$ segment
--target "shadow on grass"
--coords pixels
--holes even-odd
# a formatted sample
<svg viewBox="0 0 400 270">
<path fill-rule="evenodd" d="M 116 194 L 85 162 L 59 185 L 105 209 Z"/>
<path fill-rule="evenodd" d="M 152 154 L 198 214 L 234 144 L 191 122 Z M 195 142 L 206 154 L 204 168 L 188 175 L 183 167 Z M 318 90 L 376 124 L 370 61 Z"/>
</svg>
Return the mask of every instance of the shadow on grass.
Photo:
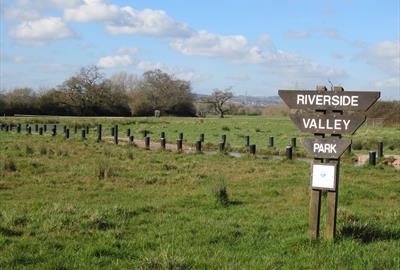
<svg viewBox="0 0 400 270">
<path fill-rule="evenodd" d="M 349 238 L 360 241 L 362 243 L 367 244 L 378 241 L 393 240 L 400 240 L 400 231 L 395 231 L 385 230 L 373 224 L 364 223 L 366 224 L 352 223 L 354 224 L 347 224 L 342 227 L 339 234 L 339 239 L 344 239 Z"/>
<path fill-rule="evenodd" d="M 11 237 L 15 237 L 22 236 L 23 233 L 21 231 L 13 230 L 8 228 L 2 227 L 0 225 L 0 234 L 6 236 Z"/>
<path fill-rule="evenodd" d="M 229 205 L 241 205 L 246 204 L 242 201 L 236 200 L 229 200 L 228 206 Z"/>
</svg>

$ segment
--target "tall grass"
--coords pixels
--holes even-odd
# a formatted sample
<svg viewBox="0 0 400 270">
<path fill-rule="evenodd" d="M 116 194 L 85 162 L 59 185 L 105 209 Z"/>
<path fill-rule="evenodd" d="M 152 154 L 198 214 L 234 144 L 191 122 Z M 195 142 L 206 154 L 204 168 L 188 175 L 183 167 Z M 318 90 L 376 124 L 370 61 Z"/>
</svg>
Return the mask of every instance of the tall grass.
<svg viewBox="0 0 400 270">
<path fill-rule="evenodd" d="M 321 241 L 311 241 L 307 233 L 310 195 L 310 164 L 304 162 L 267 159 L 256 159 L 245 156 L 236 159 L 226 155 L 207 155 L 185 154 L 163 151 L 147 151 L 127 145 L 116 145 L 96 142 L 94 135 L 84 142 L 74 137 L 66 141 L 62 137 L 40 136 L 0 132 L 0 243 L 0 269 L 276 269 L 397 269 L 399 265 L 400 248 L 400 184 L 399 171 L 385 166 L 378 167 L 341 164 L 337 230 L 336 242 L 325 242 L 326 196 L 322 198 Z M 253 118 L 241 118 L 238 122 L 227 119 L 223 125 L 229 126 L 231 131 L 255 132 L 255 128 L 270 130 L 269 125 L 255 127 Z M 167 127 L 181 130 L 190 126 L 184 118 L 184 123 L 154 127 L 147 124 L 141 128 L 151 128 L 154 134 Z M 222 124 L 211 119 L 206 135 L 206 141 L 216 130 L 221 131 Z M 203 127 L 196 119 L 190 119 L 193 136 Z M 5 171 L 3 166 L 8 158 L 16 165 L 16 171 Z M 275 117 L 272 121 L 285 124 L 285 120 Z M 47 148 L 47 154 L 41 154 L 41 147 Z M 137 125 L 134 130 L 141 130 Z"/>
</svg>

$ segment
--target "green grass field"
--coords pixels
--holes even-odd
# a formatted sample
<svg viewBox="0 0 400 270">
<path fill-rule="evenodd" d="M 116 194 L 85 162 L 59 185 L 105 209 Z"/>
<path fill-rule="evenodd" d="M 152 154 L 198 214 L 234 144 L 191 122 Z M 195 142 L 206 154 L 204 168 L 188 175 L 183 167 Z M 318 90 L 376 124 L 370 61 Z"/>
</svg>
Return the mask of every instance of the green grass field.
<svg viewBox="0 0 400 270">
<path fill-rule="evenodd" d="M 184 132 L 184 143 L 193 145 L 199 138 L 200 133 L 205 133 L 205 147 L 209 149 L 218 149 L 218 145 L 221 139 L 222 134 L 227 134 L 227 146 L 234 151 L 244 151 L 245 136 L 250 136 L 251 143 L 257 145 L 257 151 L 262 153 L 277 154 L 284 154 L 286 145 L 290 145 L 290 139 L 293 137 L 301 138 L 307 136 L 298 130 L 288 117 L 242 116 L 228 116 L 222 119 L 216 117 L 196 118 L 163 117 L 159 118 L 149 117 L 122 118 L 118 117 L 113 118 L 97 117 L 48 117 L 44 118 L 34 117 L 11 117 L 3 118 L 1 122 L 10 123 L 37 123 L 41 124 L 46 123 L 66 125 L 73 127 L 76 125 L 80 127 L 87 126 L 93 128 L 99 123 L 103 124 L 104 136 L 110 136 L 111 127 L 116 124 L 119 124 L 120 138 L 125 137 L 127 128 L 130 128 L 135 138 L 143 139 L 141 131 L 146 130 L 150 131 L 149 135 L 154 141 L 158 141 L 162 130 L 166 133 L 167 143 L 175 143 L 179 133 Z M 357 153 L 368 153 L 368 151 L 377 149 L 377 144 L 380 140 L 384 142 L 385 153 L 390 154 L 400 154 L 400 127 L 387 127 L 381 126 L 373 127 L 365 125 L 352 136 L 347 136 L 353 139 L 353 149 Z M 307 155 L 298 139 L 297 154 L 301 156 Z M 268 148 L 268 140 L 269 136 L 274 136 L 275 148 Z M 96 136 L 94 132 L 90 132 L 89 136 L 94 139 Z M 76 136 L 80 136 L 79 132 Z"/>
<path fill-rule="evenodd" d="M 323 241 L 325 223 L 326 199 L 324 195 L 321 223 L 322 240 L 311 241 L 307 233 L 310 195 L 310 164 L 305 162 L 255 158 L 248 155 L 236 159 L 227 155 L 183 154 L 167 151 L 148 151 L 128 145 L 114 145 L 103 142 L 97 144 L 93 131 L 88 140 L 82 141 L 77 135 L 65 141 L 60 134 L 56 137 L 0 132 L 0 269 L 400 269 L 400 171 L 383 165 L 373 167 L 342 164 L 341 171 L 336 242 Z M 108 129 L 114 123 L 120 124 L 121 137 L 126 126 L 133 128 L 137 137 L 141 129 L 149 129 L 156 136 L 163 129 L 172 142 L 181 130 L 189 142 L 196 141 L 199 133 L 204 132 L 211 145 L 219 141 L 219 136 L 225 131 L 232 145 L 239 148 L 242 143 L 241 135 L 250 133 L 256 144 L 265 143 L 270 133 L 276 137 L 277 148 L 284 147 L 293 135 L 302 136 L 286 118 L 241 117 L 224 119 L 162 118 L 107 119 L 91 118 L 66 118 L 46 119 L 51 123 L 58 120 L 65 123 L 94 124 L 100 120 Z M 398 130 L 391 128 L 374 129 L 364 126 L 353 140 L 365 141 L 386 138 L 393 139 L 394 149 L 384 149 L 398 155 Z M 27 119 L 15 118 L 10 121 L 24 121 Z"/>
</svg>

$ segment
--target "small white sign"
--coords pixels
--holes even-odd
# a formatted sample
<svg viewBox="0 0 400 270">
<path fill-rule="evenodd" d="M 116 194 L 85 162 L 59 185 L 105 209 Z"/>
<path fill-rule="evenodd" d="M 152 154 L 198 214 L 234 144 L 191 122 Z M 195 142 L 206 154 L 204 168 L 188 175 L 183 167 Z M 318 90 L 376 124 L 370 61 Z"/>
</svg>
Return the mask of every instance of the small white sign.
<svg viewBox="0 0 400 270">
<path fill-rule="evenodd" d="M 334 164 L 313 164 L 312 169 L 312 188 L 314 189 L 331 190 L 335 190 L 336 188 L 336 176 L 337 166 Z"/>
</svg>

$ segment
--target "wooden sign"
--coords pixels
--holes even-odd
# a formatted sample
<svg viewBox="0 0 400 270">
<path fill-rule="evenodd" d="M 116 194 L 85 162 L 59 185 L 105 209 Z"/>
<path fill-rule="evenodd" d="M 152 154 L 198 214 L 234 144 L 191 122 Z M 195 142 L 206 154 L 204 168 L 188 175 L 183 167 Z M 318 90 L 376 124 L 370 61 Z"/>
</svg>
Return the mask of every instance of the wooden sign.
<svg viewBox="0 0 400 270">
<path fill-rule="evenodd" d="M 331 91 L 327 91 L 326 86 L 317 86 L 317 91 L 306 90 L 302 91 L 294 90 L 279 90 L 279 95 L 290 109 L 296 109 L 296 113 L 290 114 L 290 118 L 302 132 L 314 133 L 315 138 L 307 138 L 302 140 L 304 146 L 310 154 L 314 156 L 315 162 L 312 166 L 311 187 L 310 218 L 309 229 L 310 235 L 314 238 L 319 238 L 319 231 L 321 204 L 321 197 L 322 191 L 327 191 L 327 202 L 326 237 L 331 240 L 335 238 L 337 211 L 340 155 L 351 145 L 351 140 L 347 139 L 341 139 L 341 134 L 353 134 L 364 122 L 367 117 L 363 114 L 380 98 L 380 92 L 364 92 L 348 91 L 344 92 L 342 87 L 338 86 L 333 86 Z M 325 139 L 325 134 L 333 135 Z M 354 112 L 349 114 L 345 112 Z"/>
<path fill-rule="evenodd" d="M 303 145 L 306 149 L 314 158 L 325 159 L 339 159 L 341 156 L 351 144 L 351 139 L 341 139 L 333 137 L 325 138 L 319 138 L 304 138 L 301 140 Z"/>
<path fill-rule="evenodd" d="M 334 91 L 322 91 L 300 90 L 279 90 L 278 94 L 288 106 L 289 108 L 294 109 L 323 110 L 355 111 L 362 112 L 366 111 L 377 101 L 380 96 L 380 92 L 371 92 L 349 91 L 336 92 Z"/>
<path fill-rule="evenodd" d="M 314 133 L 341 134 L 353 134 L 364 122 L 366 118 L 364 115 L 355 114 L 351 115 L 329 114 L 330 115 L 322 114 L 289 114 L 291 119 L 297 126 L 302 132 Z"/>
</svg>

